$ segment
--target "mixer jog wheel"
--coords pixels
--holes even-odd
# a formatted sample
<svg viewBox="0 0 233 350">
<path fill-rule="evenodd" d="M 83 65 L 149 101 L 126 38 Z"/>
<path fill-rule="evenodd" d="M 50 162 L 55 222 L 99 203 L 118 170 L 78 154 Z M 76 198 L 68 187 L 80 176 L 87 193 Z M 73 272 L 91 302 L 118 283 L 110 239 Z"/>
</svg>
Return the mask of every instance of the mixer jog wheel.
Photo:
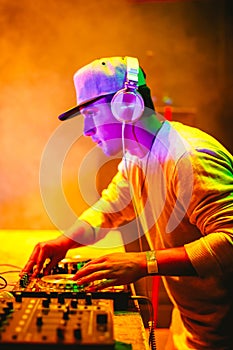
<svg viewBox="0 0 233 350">
<path fill-rule="evenodd" d="M 40 289 L 44 291 L 54 291 L 58 292 L 60 291 L 65 292 L 63 291 L 79 292 L 84 291 L 85 286 L 83 285 L 81 286 L 77 285 L 76 281 L 71 280 L 74 276 L 74 274 L 56 274 L 58 275 L 53 275 L 43 276 L 40 280 L 39 279 L 37 284 L 39 288 Z"/>
</svg>

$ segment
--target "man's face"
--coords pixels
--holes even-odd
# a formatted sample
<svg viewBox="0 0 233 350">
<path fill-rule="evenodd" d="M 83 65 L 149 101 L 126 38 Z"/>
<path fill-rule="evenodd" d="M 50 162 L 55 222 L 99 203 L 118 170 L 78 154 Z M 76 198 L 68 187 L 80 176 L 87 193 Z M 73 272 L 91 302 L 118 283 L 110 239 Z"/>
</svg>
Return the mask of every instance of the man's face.
<svg viewBox="0 0 233 350">
<path fill-rule="evenodd" d="M 100 147 L 106 155 L 110 156 L 115 155 L 122 150 L 122 123 L 116 120 L 111 111 L 110 101 L 108 96 L 104 96 L 104 97 L 94 102 L 89 104 L 85 107 L 81 108 L 80 111 L 84 118 L 84 130 L 83 132 L 85 136 L 90 136 L 95 143 Z"/>
</svg>

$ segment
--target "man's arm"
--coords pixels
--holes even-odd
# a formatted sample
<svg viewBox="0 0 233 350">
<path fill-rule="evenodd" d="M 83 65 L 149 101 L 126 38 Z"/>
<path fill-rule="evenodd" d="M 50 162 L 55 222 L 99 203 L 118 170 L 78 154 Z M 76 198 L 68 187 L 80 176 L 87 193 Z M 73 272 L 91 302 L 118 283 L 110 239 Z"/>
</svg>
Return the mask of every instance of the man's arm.
<svg viewBox="0 0 233 350">
<path fill-rule="evenodd" d="M 116 285 L 129 284 L 135 282 L 139 279 L 148 275 L 146 252 L 137 252 L 135 253 L 117 253 L 109 254 L 93 260 L 88 263 L 81 269 L 77 272 L 73 279 L 77 281 L 78 284 L 88 284 L 95 281 L 100 281 L 88 289 L 91 291 L 98 290 Z M 190 261 L 184 247 L 179 247 L 177 248 L 172 248 L 156 251 L 156 256 L 158 267 L 158 275 L 183 276 L 198 276 Z"/>
</svg>

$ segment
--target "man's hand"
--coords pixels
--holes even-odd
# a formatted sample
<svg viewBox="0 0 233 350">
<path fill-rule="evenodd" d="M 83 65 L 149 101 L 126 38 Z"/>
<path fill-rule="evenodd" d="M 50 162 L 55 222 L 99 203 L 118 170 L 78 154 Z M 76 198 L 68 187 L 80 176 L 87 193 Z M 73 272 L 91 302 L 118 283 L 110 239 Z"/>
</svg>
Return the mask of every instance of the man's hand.
<svg viewBox="0 0 233 350">
<path fill-rule="evenodd" d="M 21 277 L 25 273 L 32 274 L 32 277 L 36 277 L 42 270 L 46 259 L 50 259 L 48 264 L 43 271 L 43 275 L 48 275 L 53 267 L 61 260 L 65 257 L 68 250 L 72 247 L 73 243 L 70 239 L 64 236 L 61 236 L 56 239 L 38 243 L 35 247 L 28 261 L 23 269 L 20 274 Z"/>
<path fill-rule="evenodd" d="M 88 284 L 95 281 L 101 281 L 86 289 L 88 291 L 94 291 L 103 289 L 112 286 L 128 284 L 132 283 L 141 278 L 147 276 L 147 271 L 146 256 L 145 251 L 141 253 L 114 253 L 106 255 L 96 259 L 92 260 L 79 270 L 73 278 L 73 280 L 76 280 L 78 285 Z"/>
</svg>

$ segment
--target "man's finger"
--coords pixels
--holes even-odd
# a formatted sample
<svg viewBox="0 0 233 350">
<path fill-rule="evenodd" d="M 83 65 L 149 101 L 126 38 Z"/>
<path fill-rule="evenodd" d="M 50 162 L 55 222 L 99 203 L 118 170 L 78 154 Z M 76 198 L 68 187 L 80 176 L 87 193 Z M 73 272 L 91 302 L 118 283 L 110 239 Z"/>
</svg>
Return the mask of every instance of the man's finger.
<svg viewBox="0 0 233 350">
<path fill-rule="evenodd" d="M 76 280 L 77 284 L 80 285 L 84 284 L 88 284 L 97 280 L 102 280 L 107 278 L 108 275 L 109 277 L 109 271 L 107 270 L 103 270 L 95 272 L 94 272 L 90 274 L 83 276 L 85 277 L 79 278 L 77 280 L 76 274 L 73 278 L 73 280 Z"/>
<path fill-rule="evenodd" d="M 33 272 L 33 268 L 36 264 L 36 262 L 35 261 L 31 259 L 31 261 L 30 259 L 20 273 L 19 276 L 21 276 L 26 273 L 31 273 Z"/>
<path fill-rule="evenodd" d="M 98 271 L 102 271 L 106 269 L 104 263 L 99 263 L 99 264 L 92 262 L 94 263 L 89 263 L 83 266 L 76 274 L 73 279 L 76 280 L 94 273 Z"/>
<path fill-rule="evenodd" d="M 89 292 L 93 292 L 97 291 L 113 286 L 117 285 L 117 280 L 115 279 L 105 279 L 107 280 L 103 280 L 92 285 L 86 288 L 86 291 Z"/>
</svg>

